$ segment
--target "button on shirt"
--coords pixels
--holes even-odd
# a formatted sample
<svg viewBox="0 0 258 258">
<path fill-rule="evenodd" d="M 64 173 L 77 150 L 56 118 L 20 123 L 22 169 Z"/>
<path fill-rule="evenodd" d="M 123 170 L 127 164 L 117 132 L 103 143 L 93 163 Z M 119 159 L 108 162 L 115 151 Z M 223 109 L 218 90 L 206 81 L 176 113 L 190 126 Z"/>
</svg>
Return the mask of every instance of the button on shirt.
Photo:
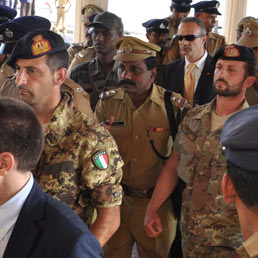
<svg viewBox="0 0 258 258">
<path fill-rule="evenodd" d="M 19 215 L 20 211 L 32 188 L 34 181 L 32 174 L 31 175 L 29 180 L 26 184 L 18 193 L 5 203 L 4 204 L 0 206 L 0 258 L 2 258 L 6 247 L 13 230 L 15 224 Z"/>
<path fill-rule="evenodd" d="M 204 68 L 206 59 L 208 55 L 207 51 L 205 51 L 205 52 L 201 59 L 200 58 L 197 62 L 193 63 L 197 66 L 193 69 L 192 73 L 194 74 L 195 82 L 194 91 L 196 90 L 198 82 L 200 78 L 203 68 Z M 184 69 L 185 75 L 187 70 L 187 69 L 190 63 L 185 56 L 185 65 Z"/>
</svg>

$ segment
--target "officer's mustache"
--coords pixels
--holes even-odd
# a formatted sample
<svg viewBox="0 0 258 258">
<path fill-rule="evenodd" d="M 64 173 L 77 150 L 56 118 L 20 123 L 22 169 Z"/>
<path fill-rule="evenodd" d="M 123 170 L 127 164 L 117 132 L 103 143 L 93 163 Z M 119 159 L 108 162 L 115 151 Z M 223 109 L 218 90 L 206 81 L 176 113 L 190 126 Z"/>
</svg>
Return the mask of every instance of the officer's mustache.
<svg viewBox="0 0 258 258">
<path fill-rule="evenodd" d="M 221 78 L 218 79 L 214 82 L 220 82 L 218 81 L 223 82 L 227 85 L 228 85 L 228 82 Z"/>
<path fill-rule="evenodd" d="M 119 83 L 121 86 L 124 85 L 131 85 L 135 87 L 137 87 L 136 83 L 135 82 L 135 81 L 127 79 L 123 79 L 119 81 Z"/>
</svg>

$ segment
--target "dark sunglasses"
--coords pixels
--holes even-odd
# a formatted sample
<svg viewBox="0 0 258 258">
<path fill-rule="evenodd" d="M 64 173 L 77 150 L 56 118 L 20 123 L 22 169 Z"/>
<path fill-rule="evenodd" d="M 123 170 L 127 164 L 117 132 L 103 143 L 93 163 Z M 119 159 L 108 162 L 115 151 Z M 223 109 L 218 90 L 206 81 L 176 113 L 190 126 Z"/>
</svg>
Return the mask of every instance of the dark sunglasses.
<svg viewBox="0 0 258 258">
<path fill-rule="evenodd" d="M 195 35 L 189 34 L 191 35 L 175 35 L 175 38 L 180 41 L 182 41 L 184 39 L 187 41 L 191 41 L 195 40 L 195 39 L 206 35 L 200 34 L 202 35 Z"/>
</svg>

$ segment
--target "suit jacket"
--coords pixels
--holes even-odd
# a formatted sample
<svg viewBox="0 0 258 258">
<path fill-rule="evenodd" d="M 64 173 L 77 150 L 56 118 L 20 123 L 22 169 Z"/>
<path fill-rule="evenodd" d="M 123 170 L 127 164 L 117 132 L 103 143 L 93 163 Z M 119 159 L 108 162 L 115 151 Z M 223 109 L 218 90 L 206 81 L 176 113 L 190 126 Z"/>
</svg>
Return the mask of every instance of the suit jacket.
<svg viewBox="0 0 258 258">
<path fill-rule="evenodd" d="M 194 99 L 193 103 L 200 105 L 205 104 L 211 101 L 215 97 L 215 93 L 213 85 L 213 76 L 215 67 L 215 63 L 212 57 L 208 53 L 205 63 L 204 67 L 198 82 L 197 87 L 194 94 Z M 165 65 L 164 71 L 163 84 L 162 86 L 168 90 L 179 93 L 184 97 L 184 72 L 185 60 L 186 59 L 182 58 L 178 60 L 169 64 Z"/>
<path fill-rule="evenodd" d="M 60 257 L 65 258 L 85 258 L 102 257 L 102 253 L 100 245 L 98 241 L 88 229 L 80 218 L 69 208 L 62 203 L 55 200 L 41 190 L 38 184 L 35 181 L 32 189 L 21 210 L 5 250 L 3 258 L 13 258 L 17 257 L 22 258 L 56 258 Z"/>
</svg>

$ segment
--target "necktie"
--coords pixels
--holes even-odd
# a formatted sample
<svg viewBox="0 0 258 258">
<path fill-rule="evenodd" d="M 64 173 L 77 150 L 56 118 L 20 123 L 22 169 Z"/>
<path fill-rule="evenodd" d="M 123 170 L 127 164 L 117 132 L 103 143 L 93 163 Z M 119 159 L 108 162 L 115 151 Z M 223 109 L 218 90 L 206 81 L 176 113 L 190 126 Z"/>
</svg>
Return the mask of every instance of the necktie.
<svg viewBox="0 0 258 258">
<path fill-rule="evenodd" d="M 195 78 L 193 72 L 192 72 L 196 65 L 191 63 L 191 64 L 188 65 L 186 73 L 184 77 L 184 94 L 185 100 L 186 98 L 193 107 L 194 86 L 195 84 Z"/>
</svg>

